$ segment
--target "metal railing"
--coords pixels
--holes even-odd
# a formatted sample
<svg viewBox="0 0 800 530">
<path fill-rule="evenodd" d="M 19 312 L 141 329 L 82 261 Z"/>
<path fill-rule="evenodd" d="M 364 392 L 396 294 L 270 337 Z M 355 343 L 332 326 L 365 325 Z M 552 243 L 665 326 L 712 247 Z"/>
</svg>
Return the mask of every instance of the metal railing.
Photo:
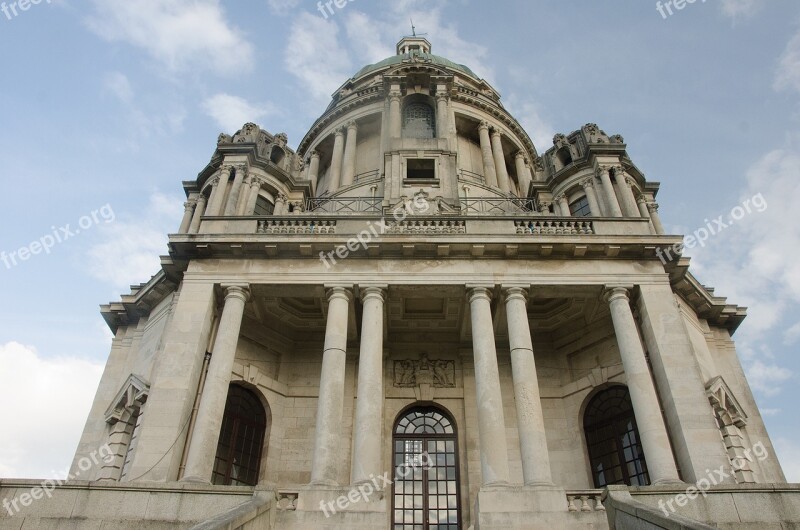
<svg viewBox="0 0 800 530">
<path fill-rule="evenodd" d="M 382 214 L 383 197 L 339 197 L 337 198 L 319 198 L 307 199 L 305 202 L 305 213 L 352 214 Z"/>
<path fill-rule="evenodd" d="M 535 211 L 535 206 L 534 201 L 530 199 L 512 198 L 463 198 L 460 200 L 461 208 L 461 213 L 467 215 L 473 214 L 490 215 L 501 215 L 530 213 Z"/>
</svg>

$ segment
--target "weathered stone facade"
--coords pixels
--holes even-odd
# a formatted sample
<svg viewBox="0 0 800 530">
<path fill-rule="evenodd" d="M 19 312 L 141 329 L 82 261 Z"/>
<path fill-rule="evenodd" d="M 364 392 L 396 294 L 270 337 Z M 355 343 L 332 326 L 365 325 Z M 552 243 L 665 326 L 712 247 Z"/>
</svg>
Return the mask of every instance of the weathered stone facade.
<svg viewBox="0 0 800 530">
<path fill-rule="evenodd" d="M 401 40 L 397 56 L 365 68 L 340 89 L 294 152 L 283 134 L 273 135 L 250 123 L 232 136 L 221 134 L 214 155 L 196 179 L 182 183 L 188 197 L 183 220 L 157 275 L 102 311 L 116 338 L 76 455 L 74 473 L 81 459 L 108 443 L 115 455 L 55 492 L 54 498 L 0 521 L 1 529 L 21 521 L 49 529 L 72 517 L 71 528 L 167 528 L 203 523 L 203 528 L 604 528 L 623 508 L 605 512 L 601 485 L 616 483 L 610 471 L 598 471 L 587 433 L 589 403 L 608 389 L 623 389 L 633 410 L 627 421 L 634 458 L 619 465 L 626 481 L 643 480 L 658 492 L 681 492 L 716 468 L 739 468 L 717 488 L 786 483 L 731 339 L 746 312 L 697 282 L 682 257 L 665 263 L 659 257 L 682 238 L 666 234 L 655 202 L 659 184 L 648 180 L 629 158 L 623 138 L 589 124 L 568 135 L 555 135 L 553 148 L 540 155 L 519 123 L 505 110 L 496 91 L 467 68 L 431 54 L 430 43 L 417 37 Z M 415 439 L 397 434 L 400 418 L 422 408 L 444 417 L 451 430 L 428 432 L 418 442 L 454 440 L 436 469 L 424 471 L 424 483 L 454 484 L 444 495 L 411 492 L 408 505 L 395 485 L 337 506 L 336 501 L 386 473 L 397 485 L 398 450 L 408 451 Z M 247 390 L 262 406 L 266 425 L 255 434 L 255 487 L 225 485 L 243 481 L 244 462 L 226 459 L 222 447 L 236 413 L 229 413 L 232 385 Z M 745 450 L 759 444 L 772 456 L 765 459 L 746 458 Z M 3 493 L 31 488 L 31 484 L 0 482 Z M 179 506 L 200 499 L 203 508 L 185 513 Z M 414 510 L 440 526 L 414 521 Z M 784 521 L 800 521 L 787 507 Z M 410 526 L 397 523 L 412 512 Z"/>
</svg>

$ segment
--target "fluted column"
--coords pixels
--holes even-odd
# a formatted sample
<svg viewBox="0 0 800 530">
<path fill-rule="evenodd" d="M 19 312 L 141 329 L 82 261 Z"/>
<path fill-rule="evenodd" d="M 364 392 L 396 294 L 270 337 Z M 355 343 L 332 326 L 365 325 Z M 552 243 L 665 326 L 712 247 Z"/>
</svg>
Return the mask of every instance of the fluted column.
<svg viewBox="0 0 800 530">
<path fill-rule="evenodd" d="M 312 184 L 312 190 L 316 195 L 317 184 L 319 176 L 320 154 L 316 151 L 312 151 L 310 154 L 309 181 L 310 180 Z"/>
<path fill-rule="evenodd" d="M 209 216 L 218 216 L 222 213 L 223 207 L 223 203 L 227 189 L 232 169 L 230 166 L 224 166 L 220 168 L 220 174 L 212 180 L 212 190 L 209 201 L 207 210 Z"/>
<path fill-rule="evenodd" d="M 658 212 L 660 206 L 655 202 L 650 202 L 647 206 L 650 214 L 650 218 L 652 222 L 656 232 L 659 235 L 663 235 L 666 233 Z"/>
<path fill-rule="evenodd" d="M 232 216 L 236 214 L 239 198 L 245 177 L 247 174 L 246 166 L 242 165 L 238 165 L 235 170 L 234 178 L 230 193 L 224 211 L 224 216 Z"/>
<path fill-rule="evenodd" d="M 638 217 L 640 215 L 631 186 L 631 183 L 625 174 L 624 168 L 620 166 L 614 167 L 614 175 L 621 198 L 620 199 L 621 205 L 626 217 Z"/>
<path fill-rule="evenodd" d="M 525 485 L 552 485 L 552 479 L 548 449 L 536 367 L 527 310 L 527 290 L 517 287 L 510 287 L 505 289 L 508 326 L 517 419 L 524 480 Z"/>
<path fill-rule="evenodd" d="M 400 138 L 402 135 L 402 123 L 401 100 L 402 95 L 400 91 L 392 91 L 389 93 L 390 109 L 390 121 L 389 119 L 390 127 L 390 138 Z"/>
<path fill-rule="evenodd" d="M 597 171 L 599 177 L 602 185 L 605 200 L 608 211 L 612 217 L 622 217 L 622 212 L 612 183 L 610 177 L 608 167 L 600 167 Z"/>
<path fill-rule="evenodd" d="M 262 184 L 262 180 L 260 178 L 253 176 L 250 183 L 250 190 L 248 194 L 248 198 L 243 215 L 247 215 L 249 216 L 254 215 L 257 202 L 258 201 L 259 193 Z"/>
<path fill-rule="evenodd" d="M 193 437 L 190 442 L 183 481 L 211 483 L 213 466 L 229 389 L 231 377 L 245 306 L 250 294 L 248 285 L 223 286 L 225 293 L 225 302 L 212 352 L 201 400 L 197 415 Z"/>
<path fill-rule="evenodd" d="M 344 153 L 343 170 L 341 186 L 345 187 L 353 184 L 356 172 L 357 141 L 358 127 L 356 121 L 350 121 L 347 126 L 347 134 L 346 145 Z"/>
<path fill-rule="evenodd" d="M 328 189 L 329 193 L 334 193 L 340 188 L 341 182 L 343 157 L 344 153 L 344 132 L 342 128 L 338 128 L 334 134 L 335 138 L 331 165 Z"/>
<path fill-rule="evenodd" d="M 491 135 L 492 148 L 495 164 L 497 179 L 499 188 L 505 193 L 509 193 L 511 188 L 510 185 L 510 180 L 506 164 L 502 143 L 502 132 L 498 129 L 494 129 Z"/>
<path fill-rule="evenodd" d="M 344 391 L 349 310 L 352 293 L 350 288 L 336 286 L 328 289 L 328 304 L 327 322 L 321 372 L 314 447 L 312 459 L 311 484 L 337 486 L 339 460 L 342 455 L 340 433 L 343 415 Z"/>
<path fill-rule="evenodd" d="M 201 194 L 197 199 L 196 205 L 194 211 L 193 217 L 192 217 L 188 233 L 193 234 L 198 234 L 202 216 L 205 215 L 207 200 L 205 196 Z"/>
<path fill-rule="evenodd" d="M 363 288 L 361 294 L 363 306 L 355 422 L 353 432 L 353 455 L 351 477 L 353 485 L 371 480 L 371 476 L 379 476 L 384 472 L 382 459 L 383 447 L 382 433 L 383 429 L 383 408 L 384 400 L 383 377 L 383 353 L 385 286 Z"/>
<path fill-rule="evenodd" d="M 480 144 L 483 158 L 485 178 L 487 185 L 494 187 L 498 187 L 498 182 L 491 142 L 489 134 L 489 126 L 488 122 L 482 121 L 479 127 Z"/>
<path fill-rule="evenodd" d="M 520 190 L 520 197 L 526 198 L 528 193 L 531 181 L 531 175 L 528 167 L 527 167 L 525 155 L 521 150 L 515 154 L 515 162 L 518 182 Z"/>
<path fill-rule="evenodd" d="M 565 194 L 561 194 L 555 198 L 559 206 L 560 216 L 567 217 L 571 216 L 571 213 L 568 200 Z"/>
<path fill-rule="evenodd" d="M 478 286 L 469 289 L 475 374 L 476 398 L 478 409 L 479 440 L 482 480 L 483 486 L 508 484 L 510 479 L 503 407 L 491 309 L 491 293 L 488 287 Z"/>
<path fill-rule="evenodd" d="M 600 217 L 603 215 L 599 203 L 594 184 L 594 179 L 590 177 L 581 181 L 581 185 L 584 189 L 590 208 L 592 216 Z"/>
<path fill-rule="evenodd" d="M 437 137 L 442 138 L 448 138 L 449 126 L 448 105 L 449 97 L 444 93 L 440 92 L 436 97 L 437 105 Z"/>
<path fill-rule="evenodd" d="M 183 234 L 188 233 L 189 228 L 191 224 L 192 219 L 195 206 L 197 202 L 197 199 L 190 199 L 184 203 L 184 212 L 182 220 L 179 229 L 179 233 Z"/>
<path fill-rule="evenodd" d="M 629 290 L 623 287 L 612 287 L 606 290 L 605 296 L 610 306 L 613 323 L 629 391 L 650 477 L 652 484 L 679 481 L 677 470 L 653 381 L 630 305 Z"/>
</svg>

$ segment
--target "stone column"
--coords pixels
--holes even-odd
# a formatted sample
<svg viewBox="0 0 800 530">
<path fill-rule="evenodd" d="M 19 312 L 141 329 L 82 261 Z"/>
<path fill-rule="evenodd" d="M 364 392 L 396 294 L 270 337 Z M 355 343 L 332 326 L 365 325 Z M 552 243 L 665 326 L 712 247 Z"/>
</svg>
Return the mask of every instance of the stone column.
<svg viewBox="0 0 800 530">
<path fill-rule="evenodd" d="M 628 289 L 623 287 L 611 287 L 606 290 L 605 296 L 610 306 L 613 323 L 639 432 L 651 481 L 653 485 L 679 481 L 677 470 L 673 457 L 670 442 L 662 416 L 659 402 L 634 318 L 631 310 Z"/>
<path fill-rule="evenodd" d="M 237 216 L 244 216 L 249 202 L 250 190 L 252 182 L 254 177 L 252 175 L 248 175 L 245 179 L 241 188 L 240 194 L 237 202 L 236 213 Z"/>
<path fill-rule="evenodd" d="M 618 189 L 621 196 L 620 201 L 621 205 L 626 217 L 639 217 L 639 211 L 631 187 L 631 183 L 625 175 L 624 167 L 618 166 L 614 167 L 614 174 Z"/>
<path fill-rule="evenodd" d="M 491 292 L 489 287 L 477 286 L 472 288 L 468 286 L 470 303 L 475 373 L 476 399 L 478 406 L 479 439 L 482 481 L 483 486 L 503 485 L 508 484 L 510 479 L 503 407 L 491 309 Z"/>
<path fill-rule="evenodd" d="M 343 415 L 344 391 L 349 310 L 352 293 L 350 288 L 337 286 L 328 289 L 328 302 L 327 323 L 322 364 L 314 446 L 312 461 L 311 484 L 320 485 L 336 486 L 340 459 L 342 454 L 340 432 Z"/>
<path fill-rule="evenodd" d="M 525 485 L 552 485 L 552 477 L 537 374 L 527 311 L 527 293 L 524 288 L 510 287 L 505 289 L 508 327 L 516 408 L 524 481 Z"/>
<path fill-rule="evenodd" d="M 570 217 L 571 213 L 568 200 L 565 194 L 560 194 L 559 196 L 555 197 L 561 213 L 561 216 L 566 217 Z"/>
<path fill-rule="evenodd" d="M 188 231 L 189 234 L 198 234 L 202 216 L 205 214 L 206 206 L 206 197 L 201 194 L 197 199 L 197 203 L 194 212 Z"/>
<path fill-rule="evenodd" d="M 649 224 L 651 229 L 651 232 L 655 234 L 657 233 L 653 224 L 647 204 L 647 199 L 643 196 L 639 196 L 637 199 L 637 206 L 641 217 L 649 220 Z"/>
<path fill-rule="evenodd" d="M 246 166 L 240 165 L 236 167 L 233 183 L 224 212 L 224 216 L 232 216 L 236 214 L 238 204 L 238 200 L 247 171 Z"/>
<path fill-rule="evenodd" d="M 275 198 L 275 206 L 273 212 L 273 216 L 287 215 L 288 213 L 287 202 L 288 204 L 288 197 L 282 193 L 279 193 Z"/>
<path fill-rule="evenodd" d="M 243 215 L 251 216 L 255 214 L 255 209 L 259 195 L 259 192 L 261 188 L 262 182 L 260 178 L 253 176 L 250 183 L 250 190 L 248 195 L 248 199 Z"/>
<path fill-rule="evenodd" d="M 334 134 L 335 138 L 330 172 L 330 176 L 328 190 L 331 194 L 335 193 L 340 187 L 341 182 L 342 168 L 344 149 L 344 132 L 342 128 L 337 128 Z"/>
<path fill-rule="evenodd" d="M 479 127 L 479 133 L 481 149 L 483 158 L 485 178 L 488 186 L 494 187 L 498 187 L 498 181 L 489 133 L 489 125 L 487 121 L 482 121 Z"/>
<path fill-rule="evenodd" d="M 666 233 L 663 225 L 658 214 L 659 206 L 656 202 L 650 202 L 647 206 L 650 213 L 650 218 L 652 222 L 656 232 L 659 235 L 663 235 Z"/>
<path fill-rule="evenodd" d="M 222 285 L 225 292 L 225 302 L 212 352 L 202 396 L 196 419 L 194 434 L 190 441 L 183 481 L 211 483 L 213 466 L 229 389 L 231 377 L 245 306 L 249 296 L 249 285 Z"/>
<path fill-rule="evenodd" d="M 437 137 L 442 138 L 448 138 L 449 127 L 448 104 L 448 96 L 444 93 L 440 92 L 436 97 L 437 105 Z"/>
<path fill-rule="evenodd" d="M 600 218 L 603 215 L 594 186 L 594 178 L 589 177 L 580 182 L 585 191 L 592 215 Z"/>
<path fill-rule="evenodd" d="M 309 179 L 312 184 L 312 192 L 316 194 L 317 185 L 319 174 L 320 158 L 320 154 L 316 151 L 312 151 L 310 154 L 310 158 Z"/>
<path fill-rule="evenodd" d="M 184 203 L 184 214 L 178 232 L 182 234 L 188 233 L 189 228 L 191 224 L 194 209 L 198 199 L 191 199 Z"/>
<path fill-rule="evenodd" d="M 232 169 L 230 166 L 225 166 L 220 169 L 220 174 L 212 182 L 213 187 L 208 206 L 208 216 L 220 216 L 223 210 L 223 203 L 227 189 Z"/>
<path fill-rule="evenodd" d="M 400 91 L 394 91 L 394 90 L 389 93 L 390 107 L 390 138 L 402 138 L 402 123 L 401 100 L 402 95 Z"/>
<path fill-rule="evenodd" d="M 499 129 L 495 128 L 492 133 L 491 138 L 492 148 L 495 164 L 498 183 L 499 188 L 505 193 L 510 193 L 511 186 L 502 145 L 502 133 Z"/>
<path fill-rule="evenodd" d="M 517 177 L 520 190 L 520 194 L 522 198 L 527 198 L 528 193 L 531 181 L 531 175 L 526 163 L 525 155 L 522 151 L 516 152 L 515 159 Z"/>
<path fill-rule="evenodd" d="M 355 422 L 354 426 L 353 455 L 351 477 L 353 485 L 365 482 L 384 473 L 382 457 L 384 447 L 382 438 L 384 397 L 383 380 L 383 354 L 385 286 L 363 287 L 361 294 L 363 306 Z"/>
<path fill-rule="evenodd" d="M 350 121 L 347 126 L 347 134 L 346 145 L 344 153 L 343 170 L 341 186 L 344 187 L 352 185 L 354 181 L 356 173 L 357 139 L 358 127 L 356 121 Z"/>
<path fill-rule="evenodd" d="M 598 168 L 597 171 L 599 177 L 603 188 L 607 211 L 613 217 L 622 217 L 622 212 L 612 183 L 610 179 L 609 168 L 604 166 Z"/>
</svg>

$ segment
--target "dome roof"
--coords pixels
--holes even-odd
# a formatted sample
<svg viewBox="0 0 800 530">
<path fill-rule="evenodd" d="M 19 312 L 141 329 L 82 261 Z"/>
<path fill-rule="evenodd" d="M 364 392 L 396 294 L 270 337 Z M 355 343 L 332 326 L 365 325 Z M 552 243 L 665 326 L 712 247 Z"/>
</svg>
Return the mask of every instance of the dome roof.
<svg viewBox="0 0 800 530">
<path fill-rule="evenodd" d="M 461 72 L 475 79 L 480 79 L 470 68 L 464 65 L 456 63 L 440 56 L 418 51 L 411 51 L 410 53 L 393 56 L 376 63 L 366 66 L 359 71 L 355 76 L 356 79 L 371 73 L 379 71 L 385 68 L 402 64 L 403 62 L 415 59 L 421 62 L 428 62 L 432 64 Z"/>
</svg>

